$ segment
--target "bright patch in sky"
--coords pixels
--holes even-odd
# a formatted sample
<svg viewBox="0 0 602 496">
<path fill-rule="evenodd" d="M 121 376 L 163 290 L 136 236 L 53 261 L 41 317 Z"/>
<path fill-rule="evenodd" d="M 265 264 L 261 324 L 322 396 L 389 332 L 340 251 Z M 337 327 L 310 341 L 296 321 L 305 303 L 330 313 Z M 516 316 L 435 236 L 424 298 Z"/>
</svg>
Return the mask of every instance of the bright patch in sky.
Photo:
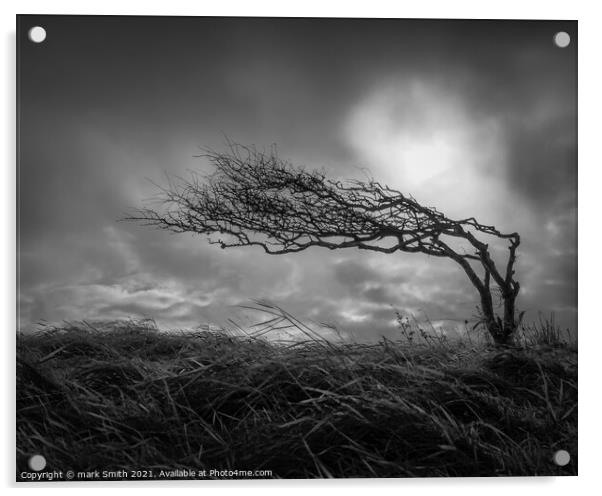
<svg viewBox="0 0 602 496">
<path fill-rule="evenodd" d="M 434 206 L 452 218 L 475 216 L 488 224 L 508 217 L 504 209 L 514 195 L 509 189 L 506 179 L 506 159 L 501 125 L 488 116 L 477 117 L 470 114 L 466 104 L 450 90 L 420 79 L 409 81 L 392 81 L 376 88 L 352 108 L 344 127 L 345 140 L 374 177 L 430 206 Z"/>
</svg>

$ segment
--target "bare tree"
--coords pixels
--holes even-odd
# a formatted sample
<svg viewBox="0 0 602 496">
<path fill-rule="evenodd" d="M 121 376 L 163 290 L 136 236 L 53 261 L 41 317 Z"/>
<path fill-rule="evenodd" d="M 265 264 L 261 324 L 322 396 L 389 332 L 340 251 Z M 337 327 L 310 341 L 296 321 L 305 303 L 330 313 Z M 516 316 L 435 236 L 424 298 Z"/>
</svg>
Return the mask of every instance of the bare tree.
<svg viewBox="0 0 602 496">
<path fill-rule="evenodd" d="M 478 292 L 482 322 L 498 345 L 510 343 L 518 326 L 515 305 L 520 286 L 514 278 L 514 269 L 520 237 L 517 233 L 504 234 L 492 226 L 480 224 L 475 218 L 452 220 L 433 208 L 422 206 L 414 199 L 371 179 L 342 181 L 327 178 L 322 171 L 307 171 L 279 158 L 274 148 L 266 152 L 232 143 L 225 153 L 206 150 L 204 155 L 216 169 L 213 174 L 205 176 L 192 172 L 189 178 L 169 178 L 167 187 L 160 187 L 159 201 L 162 208 L 143 208 L 127 219 L 178 233 L 190 232 L 217 236 L 209 237 L 209 241 L 224 248 L 240 246 L 259 246 L 269 254 L 284 254 L 298 252 L 314 246 L 332 249 L 355 248 L 385 253 L 406 252 L 448 258 L 460 265 Z M 489 245 L 482 240 L 484 235 L 507 242 L 508 255 L 503 269 L 498 268 L 491 255 Z M 498 315 L 492 294 L 492 283 L 499 291 L 503 311 Z"/>
</svg>

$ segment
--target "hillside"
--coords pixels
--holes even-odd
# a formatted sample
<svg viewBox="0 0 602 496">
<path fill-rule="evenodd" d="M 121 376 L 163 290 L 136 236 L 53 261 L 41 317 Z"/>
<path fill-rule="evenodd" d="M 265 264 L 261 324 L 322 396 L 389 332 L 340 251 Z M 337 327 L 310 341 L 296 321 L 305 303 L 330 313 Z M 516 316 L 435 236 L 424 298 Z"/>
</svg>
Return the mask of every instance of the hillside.
<svg viewBox="0 0 602 496">
<path fill-rule="evenodd" d="M 185 477 L 194 469 L 196 478 L 264 477 L 268 478 L 571 475 L 577 474 L 577 356 L 575 348 L 562 343 L 532 344 L 526 348 L 497 349 L 485 344 L 380 340 L 378 344 L 332 344 L 317 339 L 286 346 L 259 339 L 228 336 L 213 332 L 165 333 L 133 322 L 104 332 L 78 324 L 18 337 L 17 374 L 17 480 L 32 454 L 43 454 L 48 461 L 47 470 L 91 471 L 108 470 L 119 480 L 122 469 L 145 470 L 148 478 Z M 570 464 L 560 468 L 551 461 L 555 450 L 566 449 L 572 456 Z"/>
</svg>

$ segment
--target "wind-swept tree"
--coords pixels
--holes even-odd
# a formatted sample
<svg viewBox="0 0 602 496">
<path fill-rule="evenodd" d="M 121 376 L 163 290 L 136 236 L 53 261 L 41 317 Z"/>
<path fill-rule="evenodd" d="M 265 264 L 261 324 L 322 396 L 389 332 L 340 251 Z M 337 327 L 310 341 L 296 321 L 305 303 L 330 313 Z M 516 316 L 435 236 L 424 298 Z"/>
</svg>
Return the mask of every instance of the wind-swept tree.
<svg viewBox="0 0 602 496">
<path fill-rule="evenodd" d="M 230 145 L 226 152 L 206 151 L 204 155 L 216 170 L 206 176 L 192 172 L 189 178 L 170 178 L 167 185 L 159 189 L 160 208 L 143 208 L 127 219 L 178 233 L 188 232 L 211 235 L 208 241 L 224 248 L 240 246 L 259 246 L 269 254 L 284 254 L 298 252 L 311 247 L 322 247 L 330 249 L 355 248 L 385 253 L 406 252 L 448 258 L 460 265 L 479 294 L 481 320 L 497 344 L 510 343 L 518 326 L 515 303 L 520 288 L 514 269 L 520 237 L 517 233 L 502 233 L 494 227 L 479 223 L 474 217 L 454 221 L 435 209 L 421 205 L 414 199 L 371 179 L 340 181 L 327 178 L 322 171 L 309 171 L 295 166 L 279 157 L 274 148 L 267 153 L 239 145 Z M 508 254 L 502 269 L 492 259 L 488 243 L 483 241 L 484 236 L 507 242 Z M 492 292 L 496 288 L 500 291 L 502 312 L 497 311 Z"/>
</svg>

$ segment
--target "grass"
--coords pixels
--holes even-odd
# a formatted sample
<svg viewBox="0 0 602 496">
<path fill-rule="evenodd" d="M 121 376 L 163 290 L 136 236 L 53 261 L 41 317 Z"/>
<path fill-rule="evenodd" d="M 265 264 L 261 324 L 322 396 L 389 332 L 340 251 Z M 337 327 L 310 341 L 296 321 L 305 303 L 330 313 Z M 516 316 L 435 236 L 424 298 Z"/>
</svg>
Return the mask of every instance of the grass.
<svg viewBox="0 0 602 496">
<path fill-rule="evenodd" d="M 128 469 L 151 470 L 154 478 L 162 470 L 207 470 L 206 478 L 220 477 L 210 470 L 267 471 L 255 475 L 268 478 L 490 476 L 577 475 L 577 350 L 549 329 L 524 327 L 517 348 L 498 349 L 472 339 L 449 342 L 444 339 L 382 340 L 377 344 L 331 343 L 314 336 L 293 344 L 273 343 L 253 335 L 234 336 L 208 331 L 163 333 L 147 322 L 131 322 L 100 330 L 84 323 L 42 330 L 34 335 L 18 335 L 17 374 L 17 480 L 32 454 L 43 454 L 48 461 L 47 470 L 95 471 Z M 553 454 L 562 448 L 573 456 L 569 464 L 561 468 L 552 462 Z M 277 312 L 268 326 L 282 323 Z M 249 475 L 233 472 L 226 476 L 234 478 Z"/>
</svg>

